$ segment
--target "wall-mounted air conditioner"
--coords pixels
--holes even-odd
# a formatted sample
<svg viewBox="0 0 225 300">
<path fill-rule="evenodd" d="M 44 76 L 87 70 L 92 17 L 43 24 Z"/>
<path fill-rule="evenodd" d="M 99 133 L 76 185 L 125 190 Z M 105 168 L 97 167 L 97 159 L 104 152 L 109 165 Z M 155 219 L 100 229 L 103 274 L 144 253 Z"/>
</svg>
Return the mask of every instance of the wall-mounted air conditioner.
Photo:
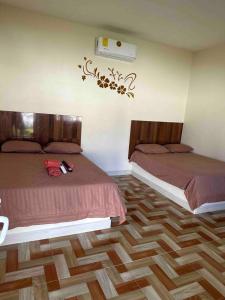
<svg viewBox="0 0 225 300">
<path fill-rule="evenodd" d="M 130 44 L 119 40 L 115 40 L 103 37 L 100 37 L 96 39 L 96 55 L 127 61 L 134 61 L 136 58 L 136 45 Z"/>
</svg>

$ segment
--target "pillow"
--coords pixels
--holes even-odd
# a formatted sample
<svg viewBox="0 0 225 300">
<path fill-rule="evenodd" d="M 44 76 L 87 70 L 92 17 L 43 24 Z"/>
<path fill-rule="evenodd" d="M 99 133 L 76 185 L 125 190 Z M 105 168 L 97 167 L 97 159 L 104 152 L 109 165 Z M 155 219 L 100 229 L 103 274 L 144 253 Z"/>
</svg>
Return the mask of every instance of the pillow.
<svg viewBox="0 0 225 300">
<path fill-rule="evenodd" d="M 170 152 L 168 150 L 168 149 L 163 146 L 162 146 L 158 144 L 140 144 L 136 146 L 135 149 L 147 154 L 161 154 Z"/>
<path fill-rule="evenodd" d="M 171 152 L 174 153 L 187 153 L 193 151 L 193 148 L 187 145 L 183 144 L 168 144 L 164 146 Z"/>
<path fill-rule="evenodd" d="M 41 146 L 39 143 L 30 141 L 25 141 L 13 140 L 9 140 L 11 141 L 6 141 L 6 142 L 2 144 L 1 151 L 4 152 L 9 152 L 26 153 L 41 153 L 42 151 Z"/>
<path fill-rule="evenodd" d="M 83 151 L 79 145 L 74 143 L 64 142 L 50 142 L 44 149 L 44 151 L 48 153 L 59 153 L 70 154 L 74 154 L 81 153 Z"/>
</svg>

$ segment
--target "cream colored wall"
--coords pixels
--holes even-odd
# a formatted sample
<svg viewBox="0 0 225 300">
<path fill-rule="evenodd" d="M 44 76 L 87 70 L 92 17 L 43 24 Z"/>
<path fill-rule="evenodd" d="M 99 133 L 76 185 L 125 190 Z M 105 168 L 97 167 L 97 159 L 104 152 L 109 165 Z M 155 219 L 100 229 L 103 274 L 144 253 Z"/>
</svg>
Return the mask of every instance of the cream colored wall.
<svg viewBox="0 0 225 300">
<path fill-rule="evenodd" d="M 220 159 L 225 160 L 225 45 L 198 52 L 194 55 L 193 60 L 192 73 L 185 119 L 185 124 L 183 134 L 183 142 L 192 145 L 197 153 Z"/>
<path fill-rule="evenodd" d="M 51 17 L 37 14 L 7 6 L 0 6 L 0 110 L 25 111 L 81 115 L 83 122 L 82 143 L 86 155 L 106 171 L 117 171 L 129 169 L 127 157 L 129 139 L 130 123 L 132 119 L 171 121 L 183 121 L 188 91 L 190 71 L 191 53 L 186 51 L 138 39 L 133 37 L 117 34 Z M 138 76 L 136 83 L 135 100 L 130 100 L 125 96 L 119 96 L 108 89 L 104 90 L 97 87 L 95 80 L 88 80 L 82 83 L 80 71 L 77 67 L 82 61 L 84 55 L 92 59 L 102 72 L 106 72 L 108 67 L 113 67 L 124 73 L 136 72 Z M 131 63 L 94 56 L 94 44 L 95 38 L 102 35 L 136 44 L 138 49 L 137 60 Z"/>
</svg>

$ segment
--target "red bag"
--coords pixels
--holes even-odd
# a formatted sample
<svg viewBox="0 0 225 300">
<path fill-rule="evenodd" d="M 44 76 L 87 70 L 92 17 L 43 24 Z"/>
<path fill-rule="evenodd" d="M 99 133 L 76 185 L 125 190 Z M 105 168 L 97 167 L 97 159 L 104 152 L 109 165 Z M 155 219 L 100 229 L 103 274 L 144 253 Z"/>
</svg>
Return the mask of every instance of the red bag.
<svg viewBox="0 0 225 300">
<path fill-rule="evenodd" d="M 47 168 L 51 167 L 56 168 L 60 168 L 61 162 L 62 161 L 56 160 L 45 160 L 44 163 L 45 167 Z"/>
<path fill-rule="evenodd" d="M 47 170 L 49 176 L 52 176 L 57 177 L 62 175 L 60 174 L 62 174 L 60 169 L 61 161 L 55 160 L 45 160 L 44 163 L 45 167 Z"/>
<path fill-rule="evenodd" d="M 56 177 L 61 176 L 62 173 L 60 169 L 55 167 L 49 167 L 47 168 L 48 174 L 49 176 L 53 176 Z"/>
</svg>

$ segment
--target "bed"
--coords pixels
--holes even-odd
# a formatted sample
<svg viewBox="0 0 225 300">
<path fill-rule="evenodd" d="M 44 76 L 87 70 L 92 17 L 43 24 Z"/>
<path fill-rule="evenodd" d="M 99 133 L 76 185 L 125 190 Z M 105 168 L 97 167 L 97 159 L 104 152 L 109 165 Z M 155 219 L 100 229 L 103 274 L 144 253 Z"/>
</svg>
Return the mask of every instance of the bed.
<svg viewBox="0 0 225 300">
<path fill-rule="evenodd" d="M 109 228 L 111 224 L 110 217 L 118 217 L 121 223 L 125 221 L 125 207 L 121 199 L 118 188 L 111 178 L 89 160 L 82 154 L 24 153 L 0 153 L 0 164 L 1 168 L 0 179 L 0 191 L 1 203 L 0 214 L 9 218 L 9 230 L 4 244 L 16 243 L 45 238 L 78 233 L 105 228 Z M 52 141 L 59 141 L 76 143 L 80 145 L 81 139 L 81 120 L 73 116 L 10 112 L 0 112 L 0 143 L 10 139 L 37 141 L 43 146 Z M 45 159 L 66 160 L 74 165 L 73 172 L 57 177 L 48 176 L 43 164 Z"/>
<path fill-rule="evenodd" d="M 131 129 L 129 158 L 132 165 L 132 174 L 142 180 L 169 198 L 190 211 L 196 214 L 206 212 L 225 209 L 225 163 L 217 160 L 193 153 L 175 153 L 153 154 L 148 154 L 135 150 L 136 144 L 158 144 L 162 145 L 169 144 L 179 144 L 181 140 L 183 123 L 163 122 L 139 121 L 132 121 Z"/>
</svg>

